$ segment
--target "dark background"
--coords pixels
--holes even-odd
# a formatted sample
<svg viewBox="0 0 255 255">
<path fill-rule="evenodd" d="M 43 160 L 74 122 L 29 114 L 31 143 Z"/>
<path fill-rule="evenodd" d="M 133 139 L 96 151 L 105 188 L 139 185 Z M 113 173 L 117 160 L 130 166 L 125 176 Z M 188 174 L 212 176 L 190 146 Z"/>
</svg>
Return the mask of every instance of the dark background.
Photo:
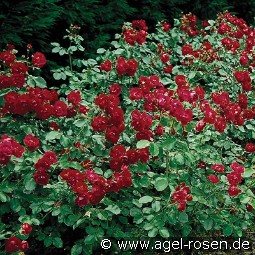
<svg viewBox="0 0 255 255">
<path fill-rule="evenodd" d="M 107 47 L 113 38 L 115 33 L 120 33 L 123 23 L 135 19 L 145 19 L 151 31 L 157 22 L 163 20 L 173 23 L 173 18 L 179 18 L 182 12 L 196 14 L 199 19 L 215 19 L 218 12 L 223 12 L 227 10 L 241 18 L 245 19 L 249 25 L 254 25 L 255 5 L 255 0 L 242 1 L 238 0 L 218 0 L 214 1 L 206 0 L 106 0 L 31 0 L 24 1 L 16 0 L 2 0 L 0 3 L 0 44 L 1 49 L 5 48 L 7 43 L 14 44 L 16 47 L 23 48 L 30 42 L 36 50 L 46 53 L 51 52 L 50 42 L 60 42 L 66 33 L 66 29 L 72 24 L 78 24 L 81 28 L 80 34 L 85 39 L 82 45 L 86 48 L 85 55 L 91 58 L 95 53 L 97 48 L 102 47 Z"/>
</svg>

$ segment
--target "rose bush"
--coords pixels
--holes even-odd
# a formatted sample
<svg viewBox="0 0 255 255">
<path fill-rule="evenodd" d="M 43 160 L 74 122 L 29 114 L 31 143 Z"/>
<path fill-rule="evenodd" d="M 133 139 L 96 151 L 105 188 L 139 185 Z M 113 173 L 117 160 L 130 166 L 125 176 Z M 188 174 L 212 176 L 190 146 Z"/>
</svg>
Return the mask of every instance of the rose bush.
<svg viewBox="0 0 255 255">
<path fill-rule="evenodd" d="M 49 83 L 50 90 L 40 75 L 40 70 L 47 62 L 45 56 L 38 51 L 31 56 L 29 47 L 27 58 L 20 58 L 12 45 L 0 53 L 1 67 L 0 83 L 1 125 L 0 162 L 2 166 L 0 187 L 1 217 L 0 239 L 6 253 L 40 251 L 40 242 L 50 252 L 57 254 L 56 248 L 62 248 L 66 254 L 94 254 L 101 251 L 100 240 L 104 237 L 115 239 L 147 238 L 210 237 L 224 236 L 241 237 L 246 236 L 246 231 L 253 228 L 255 200 L 254 194 L 255 102 L 254 92 L 255 66 L 254 58 L 255 30 L 247 26 L 245 21 L 227 13 L 219 14 L 217 20 L 203 21 L 201 27 L 197 25 L 196 16 L 189 14 L 176 21 L 173 28 L 165 21 L 158 24 L 157 33 L 149 34 L 145 21 L 137 20 L 125 24 L 121 35 L 117 35 L 112 49 L 98 49 L 98 59 L 75 59 L 75 52 L 85 50 L 81 45 L 82 39 L 78 34 L 79 27 L 71 26 L 66 38 L 70 40 L 70 47 L 65 49 L 58 43 L 53 43 L 53 52 L 69 56 L 70 66 L 52 70 L 55 79 L 64 83 L 58 88 Z M 114 245 L 109 252 L 115 252 Z"/>
</svg>

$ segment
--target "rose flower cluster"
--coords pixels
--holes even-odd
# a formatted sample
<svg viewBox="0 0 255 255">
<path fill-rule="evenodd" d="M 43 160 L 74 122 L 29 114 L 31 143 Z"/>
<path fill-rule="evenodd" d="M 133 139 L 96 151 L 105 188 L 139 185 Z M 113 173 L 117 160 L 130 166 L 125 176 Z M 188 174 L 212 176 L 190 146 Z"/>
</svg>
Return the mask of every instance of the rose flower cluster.
<svg viewBox="0 0 255 255">
<path fill-rule="evenodd" d="M 144 99 L 144 110 L 148 112 L 153 112 L 160 111 L 166 115 L 175 117 L 179 121 L 181 122 L 183 126 L 188 124 L 189 122 L 193 120 L 193 113 L 192 109 L 185 109 L 181 101 L 187 100 L 192 102 L 202 97 L 203 93 L 202 88 L 198 87 L 196 91 L 187 90 L 188 86 L 183 86 L 187 84 L 184 74 L 181 80 L 179 76 L 175 78 L 176 82 L 179 87 L 178 93 L 163 87 L 164 86 L 160 81 L 158 76 L 154 75 L 149 77 L 141 76 L 138 81 L 139 88 L 130 88 L 130 100 L 137 100 Z M 177 96 L 180 99 L 176 99 Z"/>
<path fill-rule="evenodd" d="M 2 62 L 8 70 L 8 73 L 1 75 L 0 76 L 0 90 L 12 87 L 21 88 L 25 83 L 26 76 L 29 69 L 29 68 L 25 62 L 19 61 L 16 59 L 14 47 L 13 47 L 9 45 L 9 49 L 0 53 L 0 62 Z M 46 63 L 46 59 L 44 55 L 40 52 L 36 52 L 32 57 L 32 66 L 38 68 L 42 68 Z"/>
<path fill-rule="evenodd" d="M 49 182 L 50 175 L 46 173 L 51 167 L 51 166 L 57 162 L 57 157 L 54 151 L 48 151 L 43 154 L 43 155 L 34 165 L 34 166 L 37 171 L 38 172 L 34 173 L 33 177 L 36 183 L 43 186 L 44 185 L 48 184 Z"/>
<path fill-rule="evenodd" d="M 18 251 L 24 252 L 28 251 L 29 247 L 29 245 L 27 241 L 25 240 L 21 240 L 19 237 L 15 236 L 10 236 L 5 242 L 5 251 L 9 253 L 14 253 Z M 23 223 L 19 231 L 21 235 L 26 236 L 24 235 L 29 235 L 32 231 L 32 226 L 28 223 Z"/>
<path fill-rule="evenodd" d="M 81 171 L 69 168 L 64 170 L 60 173 L 61 178 L 67 182 L 67 183 L 77 195 L 74 201 L 79 207 L 85 206 L 89 204 L 97 204 L 103 199 L 107 192 L 117 192 L 124 188 L 130 187 L 132 183 L 131 174 L 127 165 L 122 165 L 121 169 L 113 174 L 111 178 L 107 179 L 102 176 L 98 175 L 93 169 L 87 169 L 83 174 Z"/>
<path fill-rule="evenodd" d="M 25 150 L 24 147 L 13 138 L 5 134 L 1 136 L 0 145 L 0 164 L 4 165 L 5 167 L 9 162 L 10 160 L 12 155 L 16 157 L 21 158 Z"/>
<path fill-rule="evenodd" d="M 175 191 L 171 196 L 174 201 L 174 203 L 178 203 L 179 204 L 177 208 L 180 212 L 184 211 L 186 209 L 187 203 L 188 201 L 192 201 L 192 199 L 193 199 L 191 194 L 189 194 L 190 192 L 190 187 L 188 186 L 186 186 L 185 182 L 182 182 L 181 184 L 175 187 Z"/>
<path fill-rule="evenodd" d="M 124 30 L 122 36 L 123 36 L 125 41 L 132 46 L 134 46 L 136 42 L 137 43 L 141 45 L 142 44 L 146 41 L 147 32 L 148 28 L 146 24 L 145 20 L 133 20 L 132 23 L 132 28 L 124 27 Z"/>
<path fill-rule="evenodd" d="M 68 94 L 67 98 L 68 102 L 72 104 L 70 107 L 65 102 L 58 99 L 59 97 L 57 90 L 52 90 L 37 88 L 29 88 L 27 92 L 23 94 L 16 92 L 9 92 L 4 96 L 5 102 L 4 108 L 2 110 L 3 113 L 8 113 L 8 112 L 13 114 L 24 115 L 28 113 L 35 113 L 35 117 L 39 119 L 44 120 L 54 117 L 58 118 L 61 117 L 65 117 L 70 118 L 75 116 L 78 112 L 83 113 L 89 111 L 83 105 L 79 105 L 81 99 L 80 92 L 73 91 Z"/>
<path fill-rule="evenodd" d="M 120 135 L 125 129 L 124 118 L 124 113 L 123 111 L 118 105 L 120 101 L 118 97 L 116 95 L 112 94 L 108 95 L 104 94 L 99 94 L 97 98 L 95 100 L 95 104 L 100 107 L 99 108 L 105 112 L 105 113 L 106 114 L 93 117 L 91 124 L 93 130 L 99 132 L 104 132 L 105 130 L 105 136 L 106 140 L 114 144 L 118 142 Z"/>
<path fill-rule="evenodd" d="M 227 179 L 230 185 L 228 189 L 229 196 L 237 196 L 240 192 L 241 194 L 241 190 L 237 188 L 238 184 L 240 184 L 242 180 L 242 175 L 244 172 L 244 166 L 240 165 L 236 162 L 233 162 L 230 166 L 230 167 L 232 170 L 232 172 L 228 174 L 227 175 Z M 220 164 L 213 164 L 211 167 L 211 169 L 218 173 L 224 173 L 224 169 L 225 169 L 224 165 Z M 217 175 L 211 174 L 207 177 L 208 179 L 208 180 L 215 184 L 219 183 L 219 179 Z"/>
<path fill-rule="evenodd" d="M 143 163 L 144 163 L 148 162 L 149 158 L 149 147 L 137 149 L 130 149 L 126 150 L 125 146 L 121 145 L 116 145 L 111 149 L 110 154 L 111 158 L 109 164 L 110 164 L 110 168 L 114 171 L 119 171 L 122 167 L 124 165 L 136 164 L 139 160 Z"/>
<path fill-rule="evenodd" d="M 230 197 L 231 196 L 237 196 L 240 192 L 241 194 L 241 190 L 237 188 L 238 184 L 241 183 L 242 179 L 242 175 L 244 172 L 244 167 L 240 165 L 236 162 L 233 162 L 230 166 L 232 170 L 232 172 L 227 175 L 227 179 L 230 184 L 228 191 Z"/>
</svg>

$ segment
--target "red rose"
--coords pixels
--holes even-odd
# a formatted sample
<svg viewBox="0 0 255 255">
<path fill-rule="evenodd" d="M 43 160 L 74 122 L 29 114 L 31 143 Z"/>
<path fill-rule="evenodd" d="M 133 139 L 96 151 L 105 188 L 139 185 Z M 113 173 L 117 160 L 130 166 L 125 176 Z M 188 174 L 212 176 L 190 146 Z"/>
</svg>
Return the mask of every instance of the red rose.
<svg viewBox="0 0 255 255">
<path fill-rule="evenodd" d="M 172 73 L 173 67 L 171 64 L 169 65 L 167 65 L 167 66 L 163 68 L 163 71 L 166 73 Z"/>
<path fill-rule="evenodd" d="M 69 106 L 67 109 L 67 113 L 66 117 L 68 118 L 72 118 L 72 117 L 76 116 L 77 112 L 76 108 L 74 107 L 76 106 Z"/>
<path fill-rule="evenodd" d="M 163 63 L 167 63 L 170 59 L 170 56 L 166 54 L 168 53 L 164 52 L 160 55 L 160 58 Z"/>
<path fill-rule="evenodd" d="M 108 118 L 104 116 L 96 116 L 98 117 L 94 117 L 91 123 L 91 125 L 94 131 L 102 132 L 107 128 Z"/>
<path fill-rule="evenodd" d="M 201 120 L 197 123 L 196 128 L 196 129 L 198 132 L 202 132 L 205 126 L 206 126 L 206 122 L 205 122 L 202 120 Z"/>
<path fill-rule="evenodd" d="M 193 50 L 192 45 L 186 44 L 188 45 L 184 45 L 182 48 L 182 55 L 184 56 L 190 54 L 188 55 L 192 55 L 194 51 Z"/>
<path fill-rule="evenodd" d="M 11 70 L 12 74 L 16 73 L 19 74 L 24 74 L 22 75 L 26 74 L 27 70 L 28 72 L 28 66 L 23 62 L 16 62 L 12 65 Z"/>
<path fill-rule="evenodd" d="M 82 105 L 79 105 L 79 113 L 82 114 L 86 114 L 90 111 L 89 110 L 86 106 Z"/>
<path fill-rule="evenodd" d="M 176 77 L 175 75 L 174 81 L 175 79 L 175 83 L 179 86 L 183 86 L 187 84 L 186 77 L 185 75 L 177 75 Z"/>
<path fill-rule="evenodd" d="M 229 186 L 228 192 L 229 194 L 229 196 L 237 196 L 240 192 L 241 194 L 241 190 L 239 189 L 235 186 Z"/>
<path fill-rule="evenodd" d="M 134 76 L 137 68 L 138 66 L 138 62 L 134 59 L 129 59 L 131 60 L 127 60 L 126 65 L 126 74 L 132 76 Z"/>
<path fill-rule="evenodd" d="M 50 164 L 54 164 L 57 163 L 57 156 L 55 152 L 51 151 L 46 151 L 43 156 L 43 158 L 50 162 Z"/>
<path fill-rule="evenodd" d="M 46 160 L 46 158 L 40 158 L 34 165 L 35 169 L 39 172 L 43 172 L 43 173 L 49 170 L 51 166 L 51 164 L 49 160 Z"/>
<path fill-rule="evenodd" d="M 100 109 L 104 110 L 106 108 L 109 101 L 108 96 L 106 94 L 100 93 L 102 94 L 99 94 L 95 100 L 95 104 L 100 107 Z"/>
<path fill-rule="evenodd" d="M 29 245 L 27 241 L 24 240 L 21 242 L 20 249 L 23 253 L 24 252 L 28 251 L 29 247 Z"/>
<path fill-rule="evenodd" d="M 78 195 L 75 199 L 74 201 L 76 205 L 78 205 L 80 207 L 86 206 L 89 202 L 89 197 L 87 193 L 83 193 L 85 194 L 78 194 Z"/>
<path fill-rule="evenodd" d="M 239 94 L 238 97 L 238 102 L 239 106 L 243 109 L 247 109 L 248 105 L 248 100 L 246 95 L 244 94 Z"/>
<path fill-rule="evenodd" d="M 81 101 L 81 98 L 80 91 L 72 91 L 68 94 L 67 98 L 68 102 L 74 104 L 72 105 L 78 106 Z"/>
<path fill-rule="evenodd" d="M 51 128 L 56 131 L 60 130 L 60 129 L 59 125 L 55 122 L 50 122 L 50 128 Z"/>
<path fill-rule="evenodd" d="M 24 74 L 18 73 L 14 73 L 10 78 L 10 82 L 11 86 L 15 87 L 20 88 L 24 85 L 25 81 L 25 79 Z"/>
<path fill-rule="evenodd" d="M 26 223 L 22 224 L 21 228 L 21 232 L 23 235 L 27 235 L 31 233 L 32 231 L 32 227 L 29 223 Z"/>
<path fill-rule="evenodd" d="M 232 172 L 228 174 L 227 175 L 227 179 L 230 184 L 230 185 L 235 186 L 236 186 L 242 181 L 242 177 L 240 173 Z"/>
<path fill-rule="evenodd" d="M 67 106 L 65 102 L 61 101 L 57 101 L 54 103 L 53 110 L 53 115 L 56 117 L 62 117 L 67 116 Z"/>
<path fill-rule="evenodd" d="M 50 182 L 49 181 L 50 176 L 46 173 L 40 172 L 36 172 L 33 176 L 34 179 L 36 183 L 42 186 L 46 185 Z"/>
<path fill-rule="evenodd" d="M 214 166 L 213 164 L 211 168 L 216 172 L 219 172 L 223 173 L 224 171 L 224 165 L 220 164 L 214 164 Z"/>
<path fill-rule="evenodd" d="M 136 34 L 136 38 L 135 38 L 137 43 L 140 45 L 141 45 L 146 42 L 146 40 L 147 32 L 143 30 L 141 30 Z"/>
<path fill-rule="evenodd" d="M 50 118 L 53 112 L 53 108 L 51 104 L 47 103 L 46 104 L 40 105 L 37 106 L 39 107 L 35 109 L 36 115 L 37 118 L 40 119 L 44 120 Z"/>
<path fill-rule="evenodd" d="M 39 52 L 37 52 L 33 55 L 32 60 L 32 62 L 34 66 L 35 67 L 42 68 L 46 63 L 46 59 L 43 53 Z"/>
<path fill-rule="evenodd" d="M 115 95 L 118 96 L 120 95 L 122 90 L 120 86 L 121 85 L 116 84 L 118 83 L 113 83 L 109 88 L 110 93 Z"/>
<path fill-rule="evenodd" d="M 26 146 L 27 146 L 29 151 L 33 151 L 39 147 L 40 145 L 40 140 L 31 134 L 30 134 L 26 136 L 23 141 Z"/>
<path fill-rule="evenodd" d="M 136 134 L 136 138 L 139 142 L 139 140 L 146 140 L 150 141 L 153 136 L 152 131 L 150 130 L 145 129 L 140 131 Z"/>
<path fill-rule="evenodd" d="M 165 132 L 165 128 L 161 125 L 159 125 L 155 128 L 154 133 L 156 136 L 160 136 L 164 134 Z"/>
<path fill-rule="evenodd" d="M 14 253 L 20 250 L 21 246 L 21 241 L 18 237 L 14 236 L 11 237 L 5 241 L 5 251 L 9 253 Z"/>
<path fill-rule="evenodd" d="M 255 151 L 255 144 L 251 143 L 247 143 L 245 149 L 246 152 L 250 153 L 254 153 Z"/>
<path fill-rule="evenodd" d="M 164 23 L 163 21 L 162 26 L 164 32 L 169 32 L 170 31 L 171 25 L 169 23 L 165 22 Z"/>
<path fill-rule="evenodd" d="M 215 128 L 215 130 L 220 131 L 218 132 L 223 133 L 226 127 L 226 122 L 224 117 L 218 116 L 220 117 L 217 117 L 214 124 Z"/>
<path fill-rule="evenodd" d="M 11 86 L 12 82 L 10 77 L 6 75 L 0 75 L 0 89 L 5 89 L 10 87 Z"/>
<path fill-rule="evenodd" d="M 112 64 L 110 60 L 106 60 L 105 62 L 101 63 L 100 68 L 100 70 L 106 71 L 107 72 L 111 71 L 112 67 Z"/>
<path fill-rule="evenodd" d="M 0 60 L 2 60 L 5 64 L 6 66 L 10 67 L 13 62 L 14 64 L 14 62 L 16 58 L 14 54 L 13 54 L 9 51 L 3 51 L 5 52 L 1 52 L 0 55 Z"/>
<path fill-rule="evenodd" d="M 148 29 L 147 25 L 146 24 L 145 20 L 133 20 L 132 22 L 132 26 L 134 29 L 147 31 Z"/>
<path fill-rule="evenodd" d="M 130 95 L 130 99 L 133 100 L 137 100 L 142 99 L 144 95 L 142 89 L 140 88 L 131 88 L 129 91 Z"/>
</svg>

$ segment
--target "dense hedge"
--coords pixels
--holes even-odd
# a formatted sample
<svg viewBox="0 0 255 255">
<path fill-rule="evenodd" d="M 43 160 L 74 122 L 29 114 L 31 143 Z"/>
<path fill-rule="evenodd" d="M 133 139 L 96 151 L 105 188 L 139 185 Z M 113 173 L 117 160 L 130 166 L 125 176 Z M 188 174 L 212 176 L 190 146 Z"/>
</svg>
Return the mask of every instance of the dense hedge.
<svg viewBox="0 0 255 255">
<path fill-rule="evenodd" d="M 95 52 L 98 47 L 108 47 L 115 33 L 119 32 L 121 25 L 126 21 L 130 21 L 134 19 L 145 19 L 150 29 L 154 27 L 157 21 L 165 19 L 172 22 L 174 18 L 180 17 L 181 12 L 187 13 L 191 12 L 197 15 L 198 19 L 212 19 L 216 18 L 216 13 L 227 9 L 232 13 L 244 18 L 252 26 L 254 22 L 255 2 L 250 0 L 244 2 L 235 0 L 219 0 L 213 1 L 205 0 L 169 0 L 138 0 L 77 0 L 73 1 L 67 0 L 25 0 L 21 1 L 15 0 L 12 1 L 4 0 L 0 2 L 0 44 L 1 48 L 5 47 L 7 43 L 11 43 L 17 46 L 26 46 L 29 42 L 39 50 L 46 52 L 50 52 L 50 42 L 61 40 L 65 33 L 65 29 L 72 24 L 78 24 L 81 28 L 81 35 L 85 40 L 84 45 L 86 49 L 85 54 L 90 57 L 95 57 Z"/>
</svg>

